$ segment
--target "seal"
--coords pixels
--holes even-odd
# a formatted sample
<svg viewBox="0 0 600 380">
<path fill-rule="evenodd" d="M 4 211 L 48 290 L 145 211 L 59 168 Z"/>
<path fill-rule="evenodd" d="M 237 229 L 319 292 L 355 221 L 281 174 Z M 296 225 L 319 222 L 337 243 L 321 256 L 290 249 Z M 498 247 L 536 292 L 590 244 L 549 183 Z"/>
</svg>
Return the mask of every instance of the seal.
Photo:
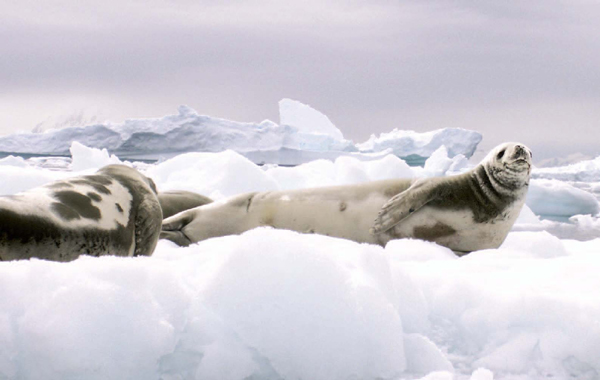
<svg viewBox="0 0 600 380">
<path fill-rule="evenodd" d="M 183 246 L 209 238 L 240 233 L 259 226 L 268 226 L 308 233 L 315 233 L 348 239 L 360 242 L 384 245 L 392 239 L 413 238 L 431 241 L 447 247 L 460 254 L 482 249 L 498 247 L 504 240 L 519 214 L 524 203 L 530 177 L 532 154 L 528 148 L 518 143 L 505 143 L 492 150 L 481 163 L 470 171 L 455 176 L 413 179 L 396 179 L 342 186 L 283 191 L 250 193 L 191 209 L 164 220 L 161 236 Z"/>
<path fill-rule="evenodd" d="M 158 192 L 158 199 L 162 210 L 163 218 L 167 218 L 183 211 L 203 205 L 213 202 L 211 198 L 192 192 L 181 190 L 170 190 L 172 191 Z"/>
<path fill-rule="evenodd" d="M 106 255 L 127 256 L 151 255 L 157 243 L 163 218 L 154 182 L 134 169 L 123 165 L 110 165 L 102 168 L 92 175 L 75 177 L 55 182 L 14 195 L 0 197 L 0 260 L 10 260 L 36 258 L 58 261 L 70 261 L 82 254 L 94 256 Z"/>
</svg>

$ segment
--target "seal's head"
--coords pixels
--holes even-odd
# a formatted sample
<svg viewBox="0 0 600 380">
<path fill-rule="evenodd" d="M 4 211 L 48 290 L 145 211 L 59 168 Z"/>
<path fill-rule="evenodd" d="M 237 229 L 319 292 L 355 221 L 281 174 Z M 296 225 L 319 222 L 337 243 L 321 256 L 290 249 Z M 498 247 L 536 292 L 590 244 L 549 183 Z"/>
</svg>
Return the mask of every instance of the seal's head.
<svg viewBox="0 0 600 380">
<path fill-rule="evenodd" d="M 514 142 L 510 142 L 501 144 L 493 149 L 482 162 L 489 174 L 502 185 L 513 190 L 528 186 L 532 163 L 532 151 L 523 144 Z"/>
<path fill-rule="evenodd" d="M 135 169 L 134 168 L 119 164 L 113 164 L 102 167 L 98 172 L 98 173 L 113 175 L 119 175 L 136 179 L 140 180 L 148 186 L 149 188 L 155 195 L 158 194 L 157 188 L 154 182 L 151 178 L 147 177 Z"/>
</svg>

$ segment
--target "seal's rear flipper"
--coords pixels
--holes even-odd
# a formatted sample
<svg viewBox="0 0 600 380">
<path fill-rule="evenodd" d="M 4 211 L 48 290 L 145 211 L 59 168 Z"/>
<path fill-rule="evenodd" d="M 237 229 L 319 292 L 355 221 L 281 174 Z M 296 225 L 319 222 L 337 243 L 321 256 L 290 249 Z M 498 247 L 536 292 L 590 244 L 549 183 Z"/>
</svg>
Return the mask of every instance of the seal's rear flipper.
<svg viewBox="0 0 600 380">
<path fill-rule="evenodd" d="M 192 242 L 185 234 L 182 230 L 185 227 L 193 220 L 193 214 L 188 211 L 185 211 L 168 218 L 164 220 L 162 226 L 162 230 L 160 234 L 160 239 L 166 239 L 171 241 L 180 246 L 189 246 Z"/>
<path fill-rule="evenodd" d="M 181 231 L 162 231 L 160 234 L 160 239 L 164 239 L 169 240 L 178 245 L 184 247 L 188 246 L 192 243 L 188 237 Z"/>
</svg>

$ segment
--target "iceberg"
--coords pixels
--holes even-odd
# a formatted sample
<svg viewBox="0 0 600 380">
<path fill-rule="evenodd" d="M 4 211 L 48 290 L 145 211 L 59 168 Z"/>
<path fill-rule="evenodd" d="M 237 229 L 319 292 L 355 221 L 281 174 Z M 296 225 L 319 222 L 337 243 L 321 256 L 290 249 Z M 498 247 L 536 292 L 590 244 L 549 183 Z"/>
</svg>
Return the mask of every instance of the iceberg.
<svg viewBox="0 0 600 380">
<path fill-rule="evenodd" d="M 41 133 L 20 133 L 0 137 L 0 152 L 21 153 L 27 153 L 51 155 L 68 155 L 70 146 L 74 140 L 86 146 L 101 149 L 115 150 L 122 142 L 122 138 L 120 134 L 108 126 L 102 125 L 93 125 L 84 127 L 69 127 L 57 130 L 51 130 Z"/>
<path fill-rule="evenodd" d="M 597 182 L 600 181 L 600 156 L 592 160 L 587 160 L 568 165 L 562 166 L 543 168 L 536 168 L 532 174 L 533 178 L 548 179 L 555 179 L 563 181 Z"/>
<path fill-rule="evenodd" d="M 479 132 L 457 128 L 445 128 L 424 133 L 420 133 L 409 130 L 401 130 L 395 129 L 388 133 L 383 133 L 378 136 L 372 135 L 368 141 L 356 145 L 360 152 L 365 153 L 369 153 L 381 151 L 389 149 L 396 155 L 406 160 L 409 164 L 414 163 L 420 165 L 437 150 L 440 146 L 444 145 L 447 150 L 448 157 L 451 158 L 461 154 L 468 158 L 472 156 L 483 137 Z"/>
<path fill-rule="evenodd" d="M 413 163 L 420 164 L 444 143 L 451 158 L 460 154 L 470 158 L 482 136 L 476 132 L 457 129 L 447 129 L 419 134 L 411 131 L 393 131 L 394 137 L 384 134 L 378 139 L 373 137 L 364 144 L 356 144 L 344 138 L 342 133 L 325 115 L 309 106 L 290 99 L 282 99 L 279 104 L 280 124 L 267 120 L 257 123 L 238 122 L 202 115 L 187 106 L 180 106 L 177 114 L 156 118 L 126 120 L 122 123 L 110 123 L 50 130 L 40 133 L 22 133 L 0 137 L 0 152 L 45 155 L 68 155 L 71 144 L 75 141 L 92 148 L 104 149 L 121 158 L 153 160 L 172 157 L 184 152 L 219 152 L 227 150 L 236 151 L 256 163 L 269 163 L 285 165 L 296 165 L 322 158 L 332 160 L 344 155 L 365 160 L 378 159 L 391 152 L 399 157 L 420 157 Z"/>
</svg>

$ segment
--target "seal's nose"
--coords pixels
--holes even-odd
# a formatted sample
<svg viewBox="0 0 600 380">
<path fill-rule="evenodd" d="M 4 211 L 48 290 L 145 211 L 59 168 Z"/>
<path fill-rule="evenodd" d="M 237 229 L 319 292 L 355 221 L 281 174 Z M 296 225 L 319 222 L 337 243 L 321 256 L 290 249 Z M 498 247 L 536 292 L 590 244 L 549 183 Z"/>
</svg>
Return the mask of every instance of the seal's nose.
<svg viewBox="0 0 600 380">
<path fill-rule="evenodd" d="M 522 145 L 516 145 L 515 149 L 515 153 L 521 155 L 524 153 L 524 149 Z"/>
</svg>

